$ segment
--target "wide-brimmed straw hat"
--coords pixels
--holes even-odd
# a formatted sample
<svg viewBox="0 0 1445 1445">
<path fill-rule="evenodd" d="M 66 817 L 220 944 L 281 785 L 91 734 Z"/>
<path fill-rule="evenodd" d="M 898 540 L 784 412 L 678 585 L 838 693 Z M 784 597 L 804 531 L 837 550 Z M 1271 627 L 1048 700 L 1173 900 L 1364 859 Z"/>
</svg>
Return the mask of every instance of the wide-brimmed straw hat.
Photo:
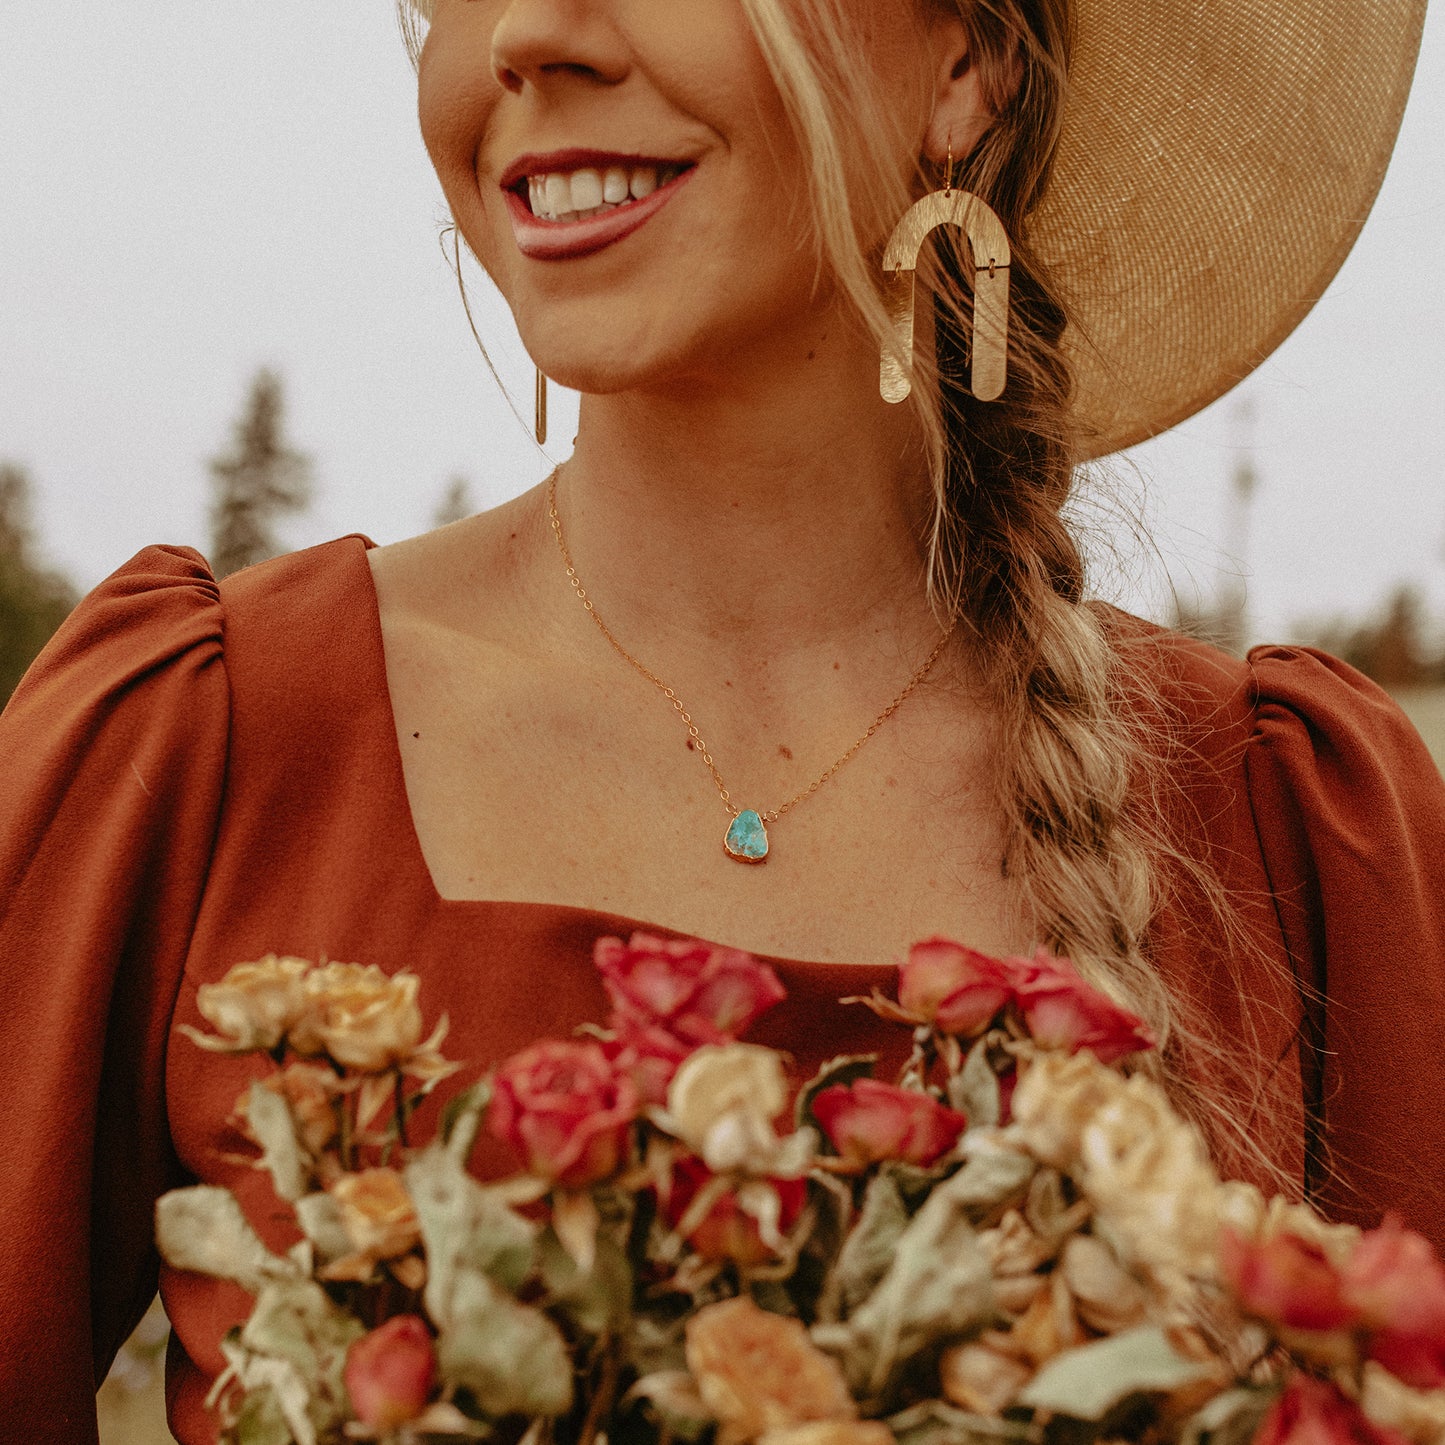
<svg viewBox="0 0 1445 1445">
<path fill-rule="evenodd" d="M 1033 220 L 1033 242 L 1072 306 L 1073 323 L 1065 339 L 1077 375 L 1075 413 L 1088 456 L 1102 456 L 1159 433 L 1203 408 L 1249 374 L 1297 326 L 1330 282 L 1358 236 L 1383 179 L 1402 116 L 1420 44 L 1427 0 L 1073 0 L 1076 42 L 1052 184 Z M 422 18 L 430 14 L 433 0 L 406 0 Z"/>
<path fill-rule="evenodd" d="M 1386 171 L 1413 76 L 1426 8 L 1425 0 L 1075 0 L 1076 39 L 1063 132 L 1050 188 L 1033 221 L 1033 240 L 1073 307 L 1074 324 L 1066 338 L 1078 378 L 1075 410 L 1089 455 L 1103 455 L 1164 431 L 1207 405 L 1249 374 L 1290 334 L 1325 290 L 1359 235 Z"/>
</svg>

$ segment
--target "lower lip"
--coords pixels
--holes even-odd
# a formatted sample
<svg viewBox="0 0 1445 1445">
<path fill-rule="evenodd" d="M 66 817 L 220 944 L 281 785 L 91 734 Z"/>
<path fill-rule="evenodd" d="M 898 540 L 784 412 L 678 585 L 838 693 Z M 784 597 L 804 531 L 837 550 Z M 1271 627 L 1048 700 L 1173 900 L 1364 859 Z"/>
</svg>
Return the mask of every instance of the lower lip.
<svg viewBox="0 0 1445 1445">
<path fill-rule="evenodd" d="M 690 168 L 647 197 L 583 220 L 568 222 L 548 222 L 535 216 L 523 198 L 515 190 L 505 192 L 509 216 L 519 250 L 530 259 L 549 260 L 573 259 L 596 253 L 630 236 L 661 210 L 695 172 Z"/>
</svg>

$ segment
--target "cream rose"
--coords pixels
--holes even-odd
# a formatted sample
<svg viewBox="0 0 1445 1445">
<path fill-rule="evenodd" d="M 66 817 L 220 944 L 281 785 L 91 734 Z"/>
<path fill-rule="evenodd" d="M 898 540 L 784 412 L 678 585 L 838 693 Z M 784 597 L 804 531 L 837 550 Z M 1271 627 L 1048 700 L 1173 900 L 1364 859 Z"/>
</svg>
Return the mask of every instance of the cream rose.
<svg viewBox="0 0 1445 1445">
<path fill-rule="evenodd" d="M 201 985 L 197 994 L 197 1010 L 218 1032 L 210 1036 L 183 1024 L 180 1030 L 200 1046 L 211 1051 L 233 1053 L 276 1050 L 307 1009 L 304 981 L 312 965 L 304 959 L 269 955 L 259 960 L 237 964 L 218 983 Z"/>
<path fill-rule="evenodd" d="M 352 1174 L 342 1174 L 328 1189 L 339 1208 L 342 1224 L 353 1251 L 325 1268 L 324 1276 L 334 1279 L 367 1280 L 381 1260 L 394 1260 L 411 1252 L 421 1241 L 419 1222 L 412 1200 L 399 1173 L 389 1168 L 375 1168 Z"/>
<path fill-rule="evenodd" d="M 743 1170 L 765 1171 L 779 1148 L 774 1121 L 788 1105 L 788 1087 L 780 1054 L 761 1046 L 737 1043 L 699 1048 L 680 1065 L 668 1090 L 667 1109 L 675 1132 L 716 1172 Z"/>
<path fill-rule="evenodd" d="M 305 979 L 305 1010 L 291 1033 L 291 1045 L 304 1056 L 325 1054 L 344 1067 L 377 1073 L 403 1063 L 417 1050 L 424 1024 L 418 1002 L 419 978 L 405 971 L 388 977 L 378 966 L 333 962 L 312 971 Z"/>
</svg>

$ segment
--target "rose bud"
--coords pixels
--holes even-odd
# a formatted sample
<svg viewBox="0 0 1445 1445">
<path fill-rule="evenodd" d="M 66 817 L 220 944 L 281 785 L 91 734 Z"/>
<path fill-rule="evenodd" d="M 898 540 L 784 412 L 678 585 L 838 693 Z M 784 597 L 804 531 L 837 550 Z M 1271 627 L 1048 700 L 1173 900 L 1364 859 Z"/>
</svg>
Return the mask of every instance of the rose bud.
<svg viewBox="0 0 1445 1445">
<path fill-rule="evenodd" d="M 599 1045 L 591 1042 L 544 1040 L 513 1056 L 497 1071 L 488 1119 L 490 1131 L 514 1150 L 530 1172 L 565 1188 L 580 1188 L 612 1175 L 626 1159 L 630 1129 L 640 1107 L 633 1081 L 615 1068 Z"/>
<path fill-rule="evenodd" d="M 1014 960 L 1016 1002 L 1032 1039 L 1043 1048 L 1075 1053 L 1088 1048 L 1103 1064 L 1111 1064 L 1130 1054 L 1155 1047 L 1156 1040 L 1143 1022 L 1086 982 L 1068 960 L 1053 958 L 1042 950 L 1031 960 Z"/>
<path fill-rule="evenodd" d="M 848 1085 L 834 1085 L 820 1091 L 812 1101 L 812 1111 L 832 1144 L 848 1164 L 861 1168 L 887 1159 L 922 1166 L 931 1165 L 955 1145 L 967 1124 L 966 1116 L 941 1104 L 926 1093 L 865 1078 Z"/>
<path fill-rule="evenodd" d="M 716 1262 L 731 1260 L 746 1267 L 756 1267 L 774 1259 L 775 1251 L 766 1241 L 758 1213 L 746 1210 L 736 1188 L 722 1189 L 707 1212 L 686 1236 L 687 1244 L 702 1258 Z M 686 1157 L 675 1163 L 670 1188 L 662 1206 L 663 1217 L 674 1230 L 683 1223 L 698 1195 L 717 1178 L 700 1159 Z M 797 1223 L 806 1202 L 807 1186 L 806 1179 L 770 1179 L 749 1182 L 744 1188 L 765 1199 L 773 1219 L 771 1232 L 783 1236 Z"/>
<path fill-rule="evenodd" d="M 904 1011 L 944 1033 L 970 1037 L 982 1034 L 1013 996 L 1012 981 L 1004 962 L 939 937 L 915 944 L 899 970 L 899 1003 Z"/>
<path fill-rule="evenodd" d="M 1263 1419 L 1254 1437 L 1253 1445 L 1408 1445 L 1405 1437 L 1391 1429 L 1376 1425 L 1366 1417 L 1358 1404 L 1344 1396 L 1335 1385 L 1303 1374 L 1294 1374 L 1287 1383 L 1282 1394 Z"/>
<path fill-rule="evenodd" d="M 426 1407 L 435 1382 L 436 1364 L 432 1336 L 424 1320 L 414 1314 L 395 1317 L 353 1343 L 348 1352 L 342 1378 L 356 1417 L 363 1424 L 379 1432 L 391 1431 L 420 1414 Z"/>
<path fill-rule="evenodd" d="M 614 1010 L 613 1028 L 625 1034 L 627 1027 L 660 1027 L 688 1046 L 734 1042 L 761 1014 L 787 996 L 774 971 L 748 953 L 691 940 L 670 941 L 637 932 L 626 944 L 618 938 L 603 938 L 596 943 L 594 959 Z"/>
<path fill-rule="evenodd" d="M 1431 1390 L 1445 1386 L 1445 1270 L 1426 1238 L 1405 1228 L 1391 1215 L 1380 1228 L 1366 1233 L 1359 1240 L 1340 1271 L 1344 1298 L 1361 1312 L 1365 1326 L 1375 1332 L 1368 1347 L 1368 1355 L 1412 1388 Z"/>
<path fill-rule="evenodd" d="M 1260 1240 L 1247 1238 L 1228 1226 L 1220 1233 L 1219 1254 L 1224 1277 L 1233 1290 L 1244 1311 L 1271 1324 L 1304 1331 L 1322 1332 L 1354 1327 L 1360 1312 L 1343 1297 L 1340 1275 L 1319 1245 L 1285 1231 Z"/>
</svg>

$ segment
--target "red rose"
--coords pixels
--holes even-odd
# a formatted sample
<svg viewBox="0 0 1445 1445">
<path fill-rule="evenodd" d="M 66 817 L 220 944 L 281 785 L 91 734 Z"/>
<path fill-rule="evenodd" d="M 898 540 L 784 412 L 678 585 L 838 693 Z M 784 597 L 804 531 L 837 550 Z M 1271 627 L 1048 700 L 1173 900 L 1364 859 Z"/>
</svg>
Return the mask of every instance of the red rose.
<svg viewBox="0 0 1445 1445">
<path fill-rule="evenodd" d="M 930 1165 L 954 1146 L 967 1124 L 966 1116 L 941 1104 L 926 1093 L 865 1078 L 848 1085 L 834 1085 L 820 1091 L 812 1101 L 813 1112 L 833 1145 L 846 1162 L 861 1167 L 885 1160 L 896 1160 L 920 1166 Z"/>
<path fill-rule="evenodd" d="M 696 1047 L 682 1041 L 662 1027 L 642 1025 L 614 1017 L 612 1024 L 615 1037 L 603 1046 L 616 1068 L 631 1078 L 642 1102 L 661 1106 L 666 1102 L 669 1086 L 679 1066 Z"/>
<path fill-rule="evenodd" d="M 1344 1396 L 1335 1385 L 1303 1374 L 1295 1374 L 1288 1382 L 1282 1394 L 1266 1415 L 1255 1436 L 1253 1445 L 1409 1445 L 1404 1436 L 1393 1430 L 1376 1425 L 1365 1416 L 1359 1405 Z"/>
<path fill-rule="evenodd" d="M 1416 1389 L 1435 1389 L 1445 1386 L 1445 1271 L 1427 1239 L 1402 1227 L 1398 1219 L 1390 1215 L 1381 1227 L 1362 1236 L 1341 1270 L 1344 1297 L 1361 1312 L 1365 1326 L 1373 1332 L 1368 1354 L 1404 1383 Z"/>
<path fill-rule="evenodd" d="M 1220 1235 L 1220 1259 L 1225 1277 L 1245 1311 L 1269 1323 L 1298 1330 L 1319 1332 L 1352 1327 L 1359 1321 L 1359 1311 L 1343 1297 L 1341 1276 L 1319 1246 L 1284 1231 L 1264 1240 L 1247 1238 L 1227 1226 Z"/>
<path fill-rule="evenodd" d="M 396 1316 L 351 1345 L 342 1375 L 356 1419 L 375 1430 L 388 1433 L 424 1411 L 435 1383 L 435 1356 L 431 1333 L 423 1320 L 415 1315 Z"/>
<path fill-rule="evenodd" d="M 602 938 L 596 944 L 594 958 L 615 1013 L 614 1023 L 622 1035 L 630 1029 L 660 1027 L 686 1045 L 695 1046 L 733 1042 L 764 1012 L 787 996 L 775 973 L 748 953 L 695 941 L 668 941 L 639 933 L 626 943 L 616 938 Z"/>
<path fill-rule="evenodd" d="M 491 1133 L 512 1147 L 529 1171 L 568 1189 L 581 1187 L 614 1174 L 626 1156 L 629 1129 L 639 1110 L 639 1098 L 631 1079 L 616 1070 L 596 1042 L 544 1040 L 513 1056 L 496 1073 L 488 1122 Z"/>
<path fill-rule="evenodd" d="M 899 970 L 899 1003 L 905 1011 L 945 1033 L 966 1036 L 980 1035 L 1013 997 L 1013 980 L 1005 962 L 941 938 L 934 938 L 914 945 Z"/>
<path fill-rule="evenodd" d="M 724 1189 L 698 1225 L 686 1236 L 688 1245 L 701 1257 L 714 1261 L 732 1260 L 746 1267 L 760 1266 L 773 1258 L 775 1253 L 762 1238 L 757 1217 L 743 1208 L 735 1189 Z M 716 1177 L 699 1158 L 685 1157 L 675 1164 L 668 1196 L 663 1205 L 663 1215 L 670 1226 L 676 1229 L 699 1194 Z M 778 1234 L 785 1234 L 796 1224 L 806 1201 L 807 1184 L 805 1179 L 775 1179 L 756 1182 L 748 1187 L 770 1189 L 776 1201 Z"/>
<path fill-rule="evenodd" d="M 1042 1047 L 1075 1053 L 1089 1049 L 1101 1063 L 1110 1064 L 1127 1055 L 1155 1046 L 1156 1041 L 1143 1022 L 1087 983 L 1068 960 L 1055 958 L 1042 950 L 1031 960 L 1016 959 L 1007 961 L 1013 971 L 1016 1002 L 1031 1037 Z"/>
</svg>

